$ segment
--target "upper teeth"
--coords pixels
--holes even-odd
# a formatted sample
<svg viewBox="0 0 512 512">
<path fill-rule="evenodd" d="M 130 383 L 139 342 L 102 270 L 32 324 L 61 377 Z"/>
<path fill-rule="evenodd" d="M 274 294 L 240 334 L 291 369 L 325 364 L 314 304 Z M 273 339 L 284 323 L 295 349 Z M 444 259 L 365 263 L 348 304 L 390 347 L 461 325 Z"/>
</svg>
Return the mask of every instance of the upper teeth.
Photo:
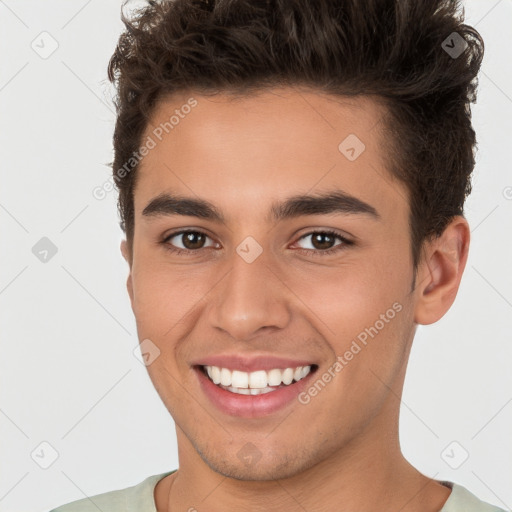
<svg viewBox="0 0 512 512">
<path fill-rule="evenodd" d="M 204 366 L 211 380 L 216 384 L 220 384 L 224 386 L 230 386 L 238 388 L 256 388 L 261 389 L 270 386 L 278 386 L 282 383 L 286 385 L 290 384 L 293 380 L 298 381 L 308 375 L 311 370 L 310 364 L 309 366 L 281 369 L 262 370 L 251 372 L 247 372 L 236 370 L 231 370 L 214 366 Z"/>
</svg>

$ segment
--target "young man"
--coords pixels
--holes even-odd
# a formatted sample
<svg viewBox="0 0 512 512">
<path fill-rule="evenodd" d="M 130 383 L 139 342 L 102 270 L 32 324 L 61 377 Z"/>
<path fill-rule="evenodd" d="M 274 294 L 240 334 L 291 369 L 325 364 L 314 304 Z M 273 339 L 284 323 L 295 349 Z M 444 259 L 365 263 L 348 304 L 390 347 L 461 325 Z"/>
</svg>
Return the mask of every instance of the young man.
<svg viewBox="0 0 512 512">
<path fill-rule="evenodd" d="M 469 103 L 475 101 L 476 81 L 484 45 L 477 31 L 463 24 L 456 2 L 440 0 L 392 1 L 322 0 L 229 1 L 177 0 L 150 4 L 129 21 L 109 66 L 109 76 L 118 86 L 114 179 L 119 190 L 119 209 L 126 238 L 120 247 L 130 269 L 127 286 L 149 375 L 176 424 L 180 468 L 145 480 L 137 486 L 88 498 L 56 509 L 60 512 L 90 511 L 356 511 L 392 510 L 406 512 L 498 511 L 459 485 L 430 479 L 411 466 L 401 453 L 398 435 L 399 407 L 409 353 L 417 325 L 431 324 L 443 317 L 455 299 L 468 256 L 469 228 L 462 211 L 474 163 L 475 135 L 471 125 Z"/>
</svg>

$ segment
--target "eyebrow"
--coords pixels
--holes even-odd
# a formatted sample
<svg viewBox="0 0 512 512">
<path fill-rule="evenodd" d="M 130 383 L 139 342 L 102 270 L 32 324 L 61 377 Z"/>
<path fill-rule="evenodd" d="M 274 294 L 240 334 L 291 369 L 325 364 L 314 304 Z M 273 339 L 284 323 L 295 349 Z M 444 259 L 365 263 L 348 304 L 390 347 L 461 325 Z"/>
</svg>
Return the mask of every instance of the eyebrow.
<svg viewBox="0 0 512 512">
<path fill-rule="evenodd" d="M 295 195 L 283 201 L 274 202 L 271 206 L 268 221 L 278 221 L 302 216 L 326 214 L 346 214 L 350 215 L 359 214 L 367 215 L 375 219 L 380 219 L 380 215 L 373 206 L 341 190 L 335 190 L 314 195 Z M 226 220 L 223 214 L 214 204 L 206 200 L 162 193 L 151 200 L 141 213 L 146 217 L 155 217 L 176 215 L 197 217 L 225 224 Z"/>
</svg>

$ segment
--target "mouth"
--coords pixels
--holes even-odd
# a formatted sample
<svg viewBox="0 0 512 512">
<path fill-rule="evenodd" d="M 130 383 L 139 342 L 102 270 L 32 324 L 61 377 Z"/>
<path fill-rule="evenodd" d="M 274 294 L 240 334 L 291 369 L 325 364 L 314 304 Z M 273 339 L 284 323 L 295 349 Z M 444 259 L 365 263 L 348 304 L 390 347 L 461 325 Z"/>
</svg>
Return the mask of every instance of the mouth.
<svg viewBox="0 0 512 512">
<path fill-rule="evenodd" d="M 253 396 L 273 392 L 280 388 L 292 385 L 300 381 L 316 370 L 317 366 L 313 364 L 308 366 L 291 367 L 284 369 L 276 368 L 268 370 L 260 370 L 248 372 L 213 366 L 199 365 L 199 368 L 203 373 L 212 383 L 225 390 L 236 394 L 251 395 Z"/>
<path fill-rule="evenodd" d="M 297 397 L 312 379 L 318 368 L 316 364 L 295 367 L 262 369 L 249 372 L 212 365 L 194 365 L 203 392 L 216 408 L 228 415 L 249 418 L 254 418 L 269 415 L 288 405 L 298 402 Z"/>
</svg>

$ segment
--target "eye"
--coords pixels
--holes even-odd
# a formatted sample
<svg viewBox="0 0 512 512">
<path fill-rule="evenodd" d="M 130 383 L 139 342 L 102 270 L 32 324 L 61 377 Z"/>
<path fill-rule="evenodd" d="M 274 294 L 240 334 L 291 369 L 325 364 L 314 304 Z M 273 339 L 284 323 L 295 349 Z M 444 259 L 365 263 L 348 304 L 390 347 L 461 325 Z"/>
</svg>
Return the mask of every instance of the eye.
<svg viewBox="0 0 512 512">
<path fill-rule="evenodd" d="M 206 239 L 209 238 L 205 233 L 195 230 L 185 230 L 173 233 L 167 236 L 162 242 L 167 250 L 179 254 L 185 254 L 187 255 L 200 249 L 206 248 L 204 244 Z M 176 247 L 174 243 L 170 243 L 174 238 L 181 242 L 182 247 Z"/>
<path fill-rule="evenodd" d="M 311 237 L 311 243 L 309 244 L 312 248 L 303 249 L 299 251 L 316 256 L 325 256 L 343 250 L 354 243 L 335 231 L 329 230 L 320 230 L 308 233 L 300 238 L 299 241 L 304 240 Z M 340 240 L 340 243 L 332 245 L 336 239 Z"/>
</svg>

